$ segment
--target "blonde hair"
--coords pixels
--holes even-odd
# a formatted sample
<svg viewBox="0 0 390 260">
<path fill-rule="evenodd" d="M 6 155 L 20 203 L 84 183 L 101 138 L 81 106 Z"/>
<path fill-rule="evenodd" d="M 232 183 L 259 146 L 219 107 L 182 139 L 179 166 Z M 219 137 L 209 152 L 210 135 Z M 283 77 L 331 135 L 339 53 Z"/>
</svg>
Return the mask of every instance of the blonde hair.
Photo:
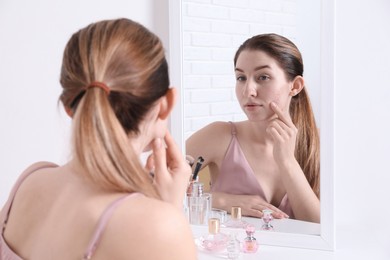
<svg viewBox="0 0 390 260">
<path fill-rule="evenodd" d="M 306 88 L 303 88 L 301 92 L 293 97 L 291 101 L 289 110 L 292 120 L 298 131 L 295 149 L 295 156 L 303 171 L 307 180 L 317 197 L 320 197 L 320 145 L 319 136 L 311 104 Z M 263 51 L 275 59 L 284 71 L 287 78 L 290 81 L 294 80 L 296 76 L 303 76 L 303 72 L 304 68 L 301 53 L 293 42 L 282 36 L 275 34 L 261 34 L 248 39 L 240 46 L 235 55 L 234 60 L 234 66 L 240 54 L 244 50 L 254 50 Z"/>
<path fill-rule="evenodd" d="M 159 198 L 159 194 L 152 184 L 152 180 L 141 164 L 138 157 L 129 142 L 129 135 L 136 135 L 140 134 L 139 124 L 157 100 L 166 93 L 169 87 L 168 67 L 161 41 L 152 33 L 141 25 L 128 19 L 105 20 L 91 24 L 75 33 L 70 39 L 64 51 L 60 82 L 63 88 L 60 100 L 68 110 L 73 112 L 73 156 L 83 169 L 85 176 L 104 189 L 121 192 L 141 192 L 148 196 Z M 105 83 L 110 89 L 109 95 L 102 89 L 97 87 L 87 88 L 90 83 L 95 81 Z"/>
</svg>

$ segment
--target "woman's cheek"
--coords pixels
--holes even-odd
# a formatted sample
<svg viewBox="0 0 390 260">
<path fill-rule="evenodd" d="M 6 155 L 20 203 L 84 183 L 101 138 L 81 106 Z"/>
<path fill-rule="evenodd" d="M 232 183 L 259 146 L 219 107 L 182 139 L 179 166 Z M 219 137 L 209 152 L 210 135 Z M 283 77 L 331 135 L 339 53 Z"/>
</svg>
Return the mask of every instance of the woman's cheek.
<svg viewBox="0 0 390 260">
<path fill-rule="evenodd" d="M 274 93 L 270 98 L 267 103 L 268 107 L 270 107 L 271 102 L 273 102 L 277 104 L 279 108 L 280 107 L 283 110 L 287 109 L 289 105 L 289 101 L 288 96 L 283 95 L 282 93 L 278 92 L 279 93 Z"/>
<path fill-rule="evenodd" d="M 269 95 L 269 100 L 268 98 L 267 103 L 268 107 L 270 107 L 271 102 L 274 102 L 280 107 L 282 103 L 282 101 L 280 93 L 271 93 L 273 94 Z"/>
</svg>

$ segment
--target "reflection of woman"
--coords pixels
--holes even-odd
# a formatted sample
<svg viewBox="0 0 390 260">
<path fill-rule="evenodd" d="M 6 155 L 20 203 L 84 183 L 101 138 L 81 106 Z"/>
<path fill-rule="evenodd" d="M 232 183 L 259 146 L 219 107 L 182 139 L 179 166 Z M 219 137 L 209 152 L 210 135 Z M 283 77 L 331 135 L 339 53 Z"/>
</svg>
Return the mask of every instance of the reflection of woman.
<svg viewBox="0 0 390 260">
<path fill-rule="evenodd" d="M 244 215 L 262 217 L 261 210 L 268 208 L 272 209 L 276 218 L 290 217 L 306 221 L 319 222 L 320 218 L 319 187 L 319 137 L 308 95 L 304 86 L 303 65 L 300 52 L 292 42 L 281 36 L 274 34 L 265 34 L 251 37 L 241 45 L 236 53 L 234 61 L 236 80 L 236 95 L 240 105 L 249 120 L 238 122 L 215 122 L 194 133 L 186 142 L 187 153 L 195 158 L 202 156 L 205 160 L 203 166 L 209 165 L 211 177 L 211 191 L 213 195 L 213 207 L 230 210 L 231 206 L 241 206 Z"/>
<path fill-rule="evenodd" d="M 190 174 L 190 168 L 167 130 L 167 119 L 174 104 L 175 91 L 169 88 L 168 68 L 161 42 L 156 36 L 139 24 L 125 18 L 94 23 L 74 34 L 68 42 L 64 54 L 60 80 L 63 90 L 60 99 L 73 121 L 73 150 L 72 159 L 62 166 L 40 161 L 28 168 L 17 182 L 6 205 L 0 215 L 0 259 L 10 259 L 95 259 L 195 259 L 196 252 L 190 228 L 182 212 L 182 203 Z M 149 166 L 154 169 L 154 180 L 140 163 L 139 155 L 150 146 L 153 150 Z"/>
</svg>

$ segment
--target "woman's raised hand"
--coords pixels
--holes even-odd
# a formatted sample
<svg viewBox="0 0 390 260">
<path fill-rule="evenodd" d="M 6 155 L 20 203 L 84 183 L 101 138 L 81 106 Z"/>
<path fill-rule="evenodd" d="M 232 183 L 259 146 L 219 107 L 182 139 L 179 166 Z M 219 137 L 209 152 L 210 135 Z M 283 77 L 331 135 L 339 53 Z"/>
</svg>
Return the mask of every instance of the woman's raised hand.
<svg viewBox="0 0 390 260">
<path fill-rule="evenodd" d="M 271 136 L 274 143 L 273 152 L 274 158 L 276 162 L 280 163 L 284 163 L 288 160 L 295 160 L 294 152 L 295 150 L 296 137 L 298 131 L 287 112 L 289 111 L 284 112 L 278 107 L 276 103 L 271 102 L 270 107 L 275 113 L 277 117 L 271 120 L 270 124 L 267 128 L 267 131 Z"/>
<path fill-rule="evenodd" d="M 191 173 L 191 169 L 171 135 L 167 130 L 164 140 L 165 146 L 160 138 L 156 138 L 153 142 L 153 152 L 149 157 L 147 163 L 147 168 L 152 169 L 154 174 L 154 178 L 153 182 L 157 189 L 160 195 L 162 200 L 173 204 L 180 208 L 182 208 L 185 193 Z"/>
</svg>

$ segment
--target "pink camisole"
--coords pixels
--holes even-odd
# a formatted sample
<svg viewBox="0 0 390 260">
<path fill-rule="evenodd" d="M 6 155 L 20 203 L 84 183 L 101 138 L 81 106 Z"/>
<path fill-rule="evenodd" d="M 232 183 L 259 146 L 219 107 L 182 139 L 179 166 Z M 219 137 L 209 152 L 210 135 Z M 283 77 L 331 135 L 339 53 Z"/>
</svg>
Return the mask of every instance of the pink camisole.
<svg viewBox="0 0 390 260">
<path fill-rule="evenodd" d="M 270 203 L 267 199 L 261 186 L 257 179 L 242 150 L 237 139 L 236 130 L 234 123 L 230 122 L 231 126 L 231 131 L 232 137 L 225 156 L 222 162 L 219 175 L 216 181 L 211 186 L 211 192 L 221 192 L 239 195 L 257 195 Z M 287 194 L 285 194 L 278 208 L 290 216 L 290 218 L 294 218 L 292 210 L 288 200 Z"/>
<path fill-rule="evenodd" d="M 15 184 L 10 194 L 9 198 L 1 212 L 0 217 L 0 228 L 1 232 L 0 239 L 0 260 L 22 260 L 22 258 L 15 252 L 11 249 L 5 240 L 3 235 L 6 227 L 6 225 L 15 195 L 22 182 L 32 173 L 38 170 L 43 168 L 58 167 L 57 165 L 49 162 L 39 162 L 34 164 L 25 170 L 19 178 Z M 132 193 L 116 199 L 112 202 L 108 206 L 104 211 L 97 224 L 96 228 L 87 248 L 83 255 L 83 259 L 91 259 L 91 258 L 97 247 L 102 234 L 106 225 L 115 209 L 126 199 L 140 193 Z"/>
</svg>

